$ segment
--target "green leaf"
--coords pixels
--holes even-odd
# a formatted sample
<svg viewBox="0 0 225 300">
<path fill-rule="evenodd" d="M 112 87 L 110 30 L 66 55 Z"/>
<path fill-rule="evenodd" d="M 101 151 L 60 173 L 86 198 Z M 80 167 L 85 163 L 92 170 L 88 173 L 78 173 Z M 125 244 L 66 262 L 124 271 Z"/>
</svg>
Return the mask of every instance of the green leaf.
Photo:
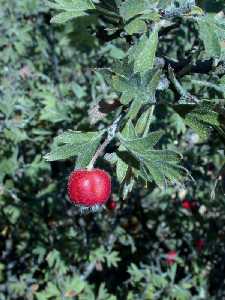
<svg viewBox="0 0 225 300">
<path fill-rule="evenodd" d="M 88 15 L 85 12 L 81 11 L 67 11 L 56 15 L 52 18 L 51 19 L 51 23 L 57 23 L 62 24 L 72 19 L 83 16 Z"/>
<path fill-rule="evenodd" d="M 119 252 L 115 251 L 111 251 L 113 252 L 107 253 L 106 258 L 106 263 L 109 269 L 111 267 L 116 267 L 118 266 L 118 262 L 122 260 L 120 259 L 119 255 Z"/>
<path fill-rule="evenodd" d="M 159 86 L 161 75 L 161 70 L 158 70 L 154 72 L 152 77 L 149 83 L 148 89 L 149 91 L 149 96 L 151 100 L 151 102 L 155 103 L 156 101 L 155 96 L 157 87 Z"/>
<path fill-rule="evenodd" d="M 85 286 L 85 283 L 80 277 L 76 276 L 75 277 L 69 278 L 65 281 L 65 290 L 66 290 L 65 294 L 70 294 L 70 292 L 76 292 L 74 293 L 79 294 L 84 290 Z"/>
<path fill-rule="evenodd" d="M 39 292 L 35 294 L 38 300 L 46 300 L 54 298 L 54 299 L 58 300 L 61 294 L 60 291 L 57 286 L 50 282 L 48 282 L 48 284 L 44 291 L 43 292 Z"/>
<path fill-rule="evenodd" d="M 135 60 L 140 53 L 143 49 L 146 44 L 148 38 L 146 34 L 143 34 L 139 39 L 133 46 L 129 48 L 128 53 L 129 63 L 130 63 Z"/>
<path fill-rule="evenodd" d="M 170 150 L 149 150 L 151 151 L 147 151 L 143 154 L 140 156 L 146 160 L 154 161 L 157 162 L 161 162 L 165 161 L 170 162 L 179 162 L 182 157 L 180 154 Z"/>
<path fill-rule="evenodd" d="M 142 103 L 155 103 L 156 100 L 155 97 L 156 90 L 159 84 L 161 71 L 159 70 L 155 71 L 155 70 L 150 71 L 141 76 L 138 73 L 134 74 L 132 64 L 127 64 L 129 63 L 125 62 L 119 65 L 113 70 L 108 70 L 107 77 L 107 82 L 118 92 L 122 94 L 122 96 L 120 100 L 122 104 L 127 105 L 130 101 L 134 100 L 139 101 Z"/>
<path fill-rule="evenodd" d="M 62 12 L 53 17 L 51 20 L 52 23 L 57 23 L 61 24 L 66 22 L 66 21 L 86 15 L 85 11 L 93 9 L 95 9 L 95 7 L 92 1 L 90 0 L 55 0 L 55 2 L 53 2 L 47 1 L 46 3 L 51 7 L 55 9 L 61 10 L 65 10 Z"/>
<path fill-rule="evenodd" d="M 83 145 L 64 145 L 57 148 L 44 156 L 44 159 L 48 161 L 51 161 L 64 160 L 74 156 L 77 156 L 82 150 L 83 152 Z"/>
<path fill-rule="evenodd" d="M 123 160 L 118 157 L 116 165 L 116 170 L 117 178 L 120 184 L 121 183 L 123 182 L 125 178 L 129 167 Z"/>
<path fill-rule="evenodd" d="M 126 20 L 127 20 L 135 16 L 144 12 L 147 7 L 147 1 L 143 0 L 135 1 L 137 0 L 126 0 L 120 7 L 120 15 Z"/>
<path fill-rule="evenodd" d="M 132 264 L 128 267 L 128 271 L 127 271 L 131 277 L 131 281 L 134 286 L 138 283 L 141 282 L 142 279 L 144 279 L 145 275 L 142 269 L 139 269 L 134 263 L 130 263 Z"/>
<path fill-rule="evenodd" d="M 8 118 L 10 117 L 14 110 L 16 102 L 17 102 L 17 99 L 9 97 L 6 97 L 3 101 L 1 98 L 0 105 L 0 112 L 1 112 Z"/>
<path fill-rule="evenodd" d="M 135 33 L 142 33 L 147 31 L 147 27 L 144 21 L 139 19 L 134 19 L 136 20 L 133 20 L 125 26 L 125 29 L 128 34 L 131 35 Z"/>
<path fill-rule="evenodd" d="M 105 283 L 102 283 L 99 288 L 97 298 L 95 299 L 102 300 L 116 300 L 116 298 L 117 297 L 113 296 L 110 295 L 105 287 Z"/>
<path fill-rule="evenodd" d="M 49 282 L 45 290 L 45 295 L 48 299 L 53 297 L 60 296 L 60 291 L 57 286 L 50 282 Z"/>
<path fill-rule="evenodd" d="M 125 20 L 129 20 L 129 19 L 134 17 L 145 12 L 151 11 L 156 5 L 157 4 L 155 0 L 127 0 L 123 2 L 120 7 L 120 14 L 124 19 Z"/>
<path fill-rule="evenodd" d="M 8 206 L 5 206 L 3 210 L 4 214 L 8 217 L 9 221 L 13 224 L 16 224 L 21 214 L 21 213 L 20 209 L 15 206 L 11 205 L 6 205 Z"/>
<path fill-rule="evenodd" d="M 120 140 L 124 147 L 129 149 L 130 150 L 135 152 L 142 153 L 151 149 L 156 145 L 161 138 L 163 134 L 163 131 L 154 131 L 156 132 L 149 133 L 146 137 L 140 138 L 134 138 L 130 140 L 126 138 L 125 139 L 123 135 L 119 135 Z"/>
<path fill-rule="evenodd" d="M 0 171 L 1 169 L 0 176 L 0 182 L 2 181 L 6 174 L 7 175 L 13 175 L 19 167 L 18 160 L 18 149 L 16 148 L 13 153 L 11 157 L 9 158 L 5 158 L 1 159 L 0 164 Z"/>
<path fill-rule="evenodd" d="M 200 37 L 203 41 L 205 48 L 206 53 L 211 57 L 220 57 L 221 53 L 221 48 L 218 36 L 216 30 L 215 25 L 213 21 L 207 18 L 202 18 L 198 21 L 199 27 Z"/>
<path fill-rule="evenodd" d="M 85 133 L 77 132 L 67 132 L 55 138 L 55 144 L 52 151 L 43 157 L 48 161 L 62 160 L 67 159 L 73 156 L 78 156 L 78 165 L 83 167 L 87 165 L 90 161 L 101 139 L 103 132 L 89 132 Z"/>
<path fill-rule="evenodd" d="M 136 98 L 131 104 L 131 105 L 126 116 L 128 118 L 132 120 L 135 119 L 141 108 L 143 104 L 141 100 L 140 102 L 140 99 Z"/>
<path fill-rule="evenodd" d="M 181 181 L 183 177 L 187 171 L 181 167 L 174 165 L 176 164 L 169 163 L 161 158 L 156 161 L 152 161 L 148 160 L 144 161 L 145 166 L 147 167 L 148 171 L 153 178 L 157 185 L 162 188 L 166 188 L 169 180 L 172 184 L 176 184 L 180 181 Z"/>
<path fill-rule="evenodd" d="M 25 131 L 20 130 L 20 129 L 15 127 L 11 127 L 10 129 L 5 128 L 4 131 L 5 138 L 10 140 L 14 142 L 16 144 L 17 144 L 25 140 L 29 139 Z"/>
<path fill-rule="evenodd" d="M 131 119 L 129 119 L 122 131 L 122 135 L 123 137 L 128 139 L 132 139 L 137 137 L 136 131 L 132 122 Z"/>
<path fill-rule="evenodd" d="M 156 52 L 158 44 L 158 29 L 154 28 L 156 29 L 151 33 L 149 38 L 147 38 L 141 50 L 135 59 L 134 64 L 134 72 L 143 74 L 147 72 L 149 70 L 153 68 L 155 59 Z"/>
<path fill-rule="evenodd" d="M 147 133 L 148 133 L 150 126 L 152 117 L 153 109 L 154 108 L 150 107 L 141 115 L 136 124 L 135 129 L 138 135 L 141 136 L 146 132 Z"/>
<path fill-rule="evenodd" d="M 61 256 L 60 252 L 58 250 L 54 249 L 53 250 L 49 252 L 46 258 L 47 261 L 50 268 L 58 272 L 58 274 L 62 274 L 61 275 L 66 273 L 68 269 L 68 267 L 65 262 Z"/>
<path fill-rule="evenodd" d="M 143 20 L 148 20 L 154 22 L 159 22 L 160 20 L 160 14 L 158 12 L 154 11 L 152 12 L 146 13 L 141 16 L 140 18 Z"/>
<path fill-rule="evenodd" d="M 98 134 L 98 132 L 86 132 L 84 133 L 80 131 L 67 131 L 69 132 L 64 132 L 64 133 L 58 136 L 54 139 L 54 142 L 59 145 L 62 144 L 77 144 L 77 145 L 89 142 L 90 140 L 95 138 Z"/>
<path fill-rule="evenodd" d="M 163 132 L 161 131 L 157 131 L 147 135 L 146 137 L 138 138 L 133 137 L 129 139 L 129 137 L 124 138 L 123 134 L 117 134 L 123 147 L 130 151 L 133 156 L 140 162 L 140 170 L 139 175 L 145 180 L 150 181 L 154 180 L 159 187 L 166 187 L 169 182 L 176 184 L 187 174 L 187 170 L 182 167 L 178 165 L 182 156 L 178 153 L 174 151 L 170 150 L 156 150 L 153 148 L 158 142 L 162 136 Z"/>
<path fill-rule="evenodd" d="M 175 111 L 183 118 L 186 125 L 187 125 L 197 132 L 202 139 L 206 139 L 209 135 L 213 127 L 217 128 L 221 127 L 219 113 L 214 110 L 215 109 L 215 105 L 207 101 L 201 103 L 201 105 L 178 105 L 174 107 Z"/>
<path fill-rule="evenodd" d="M 63 10 L 71 11 L 83 11 L 91 9 L 95 9 L 95 7 L 92 1 L 90 0 L 55 0 L 55 2 L 53 2 L 47 1 L 47 3 L 50 7 Z"/>
<path fill-rule="evenodd" d="M 88 143 L 85 147 L 83 147 L 84 150 L 78 155 L 76 163 L 76 169 L 84 168 L 87 167 L 95 153 L 99 145 L 101 140 L 101 136 L 100 136 L 97 138 L 93 139 L 89 142 Z"/>
<path fill-rule="evenodd" d="M 54 94 L 54 92 L 50 90 L 47 90 L 42 92 L 37 93 L 37 97 L 41 98 L 41 101 L 44 106 L 44 107 L 41 112 L 40 116 L 40 120 L 45 120 L 49 122 L 55 123 L 67 120 L 69 119 L 68 115 L 69 111 L 69 106 L 67 101 L 63 102 L 63 105 Z"/>
</svg>

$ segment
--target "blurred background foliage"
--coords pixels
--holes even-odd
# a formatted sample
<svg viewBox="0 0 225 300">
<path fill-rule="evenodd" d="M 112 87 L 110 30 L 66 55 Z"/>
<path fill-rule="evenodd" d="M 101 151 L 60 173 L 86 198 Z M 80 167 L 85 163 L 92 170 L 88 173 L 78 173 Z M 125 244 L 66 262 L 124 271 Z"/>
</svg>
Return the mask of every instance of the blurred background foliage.
<svg viewBox="0 0 225 300">
<path fill-rule="evenodd" d="M 111 114 L 95 114 L 96 104 L 104 100 L 110 104 L 116 101 L 117 95 L 111 91 L 100 73 L 94 72 L 93 68 L 111 65 L 115 58 L 124 58 L 124 53 L 119 41 L 104 43 L 93 34 L 100 25 L 98 18 L 88 16 L 62 26 L 50 25 L 51 12 L 44 2 L 37 0 L 0 0 L 0 52 L 0 258 L 0 300 L 27 299 L 32 300 L 77 299 L 81 300 L 150 299 L 223 299 L 225 288 L 224 278 L 225 266 L 225 200 L 223 183 L 215 190 L 215 198 L 210 198 L 224 158 L 224 138 L 213 132 L 207 140 L 199 140 L 199 136 L 186 126 L 178 114 L 164 106 L 158 109 L 154 126 L 166 128 L 166 143 L 178 146 L 184 156 L 184 162 L 195 180 L 177 191 L 172 188 L 162 191 L 153 185 L 150 191 L 137 184 L 125 200 L 120 199 L 118 182 L 114 179 L 113 196 L 118 205 L 115 211 L 106 210 L 92 215 L 82 215 L 67 201 L 66 190 L 67 177 L 74 167 L 74 160 L 46 163 L 42 156 L 47 153 L 55 136 L 66 130 L 99 130 L 112 121 Z M 180 20 L 180 27 L 170 36 L 166 44 L 167 35 L 162 38 L 161 51 L 171 57 L 180 55 L 191 48 L 186 39 L 196 39 L 196 30 L 188 22 Z M 218 1 L 199 1 L 199 5 L 212 14 L 224 9 L 224 0 Z M 204 97 L 222 98 L 225 94 L 208 88 L 193 86 Z M 176 264 L 170 264 L 166 255 L 171 251 L 177 251 Z M 113 176 L 115 169 L 105 159 L 101 163 Z M 185 198 L 190 202 L 194 209 L 186 209 L 182 203 Z M 196 79 L 203 75 L 195 75 Z"/>
</svg>

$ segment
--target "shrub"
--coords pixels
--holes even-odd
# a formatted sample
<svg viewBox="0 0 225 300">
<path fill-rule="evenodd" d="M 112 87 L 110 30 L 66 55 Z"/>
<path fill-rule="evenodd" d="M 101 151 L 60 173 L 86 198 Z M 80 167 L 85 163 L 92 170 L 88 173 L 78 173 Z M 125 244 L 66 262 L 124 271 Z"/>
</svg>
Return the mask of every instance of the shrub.
<svg viewBox="0 0 225 300">
<path fill-rule="evenodd" d="M 162 0 L 62 0 L 40 1 L 35 0 L 7 1 L 0 0 L 2 5 L 0 27 L 3 36 L 1 41 L 0 74 L 0 156 L 0 227 L 0 300 L 25 299 L 34 300 L 73 299 L 85 300 L 148 299 L 224 299 L 224 192 L 225 184 L 224 161 L 225 113 L 224 106 L 225 84 L 225 32 L 224 1 Z M 89 214 L 81 214 L 77 207 L 69 203 L 67 195 L 67 183 L 69 175 L 74 170 L 97 167 L 105 170 L 112 176 L 112 198 L 108 201 L 114 201 L 114 209 L 107 203 L 108 209 Z"/>
</svg>

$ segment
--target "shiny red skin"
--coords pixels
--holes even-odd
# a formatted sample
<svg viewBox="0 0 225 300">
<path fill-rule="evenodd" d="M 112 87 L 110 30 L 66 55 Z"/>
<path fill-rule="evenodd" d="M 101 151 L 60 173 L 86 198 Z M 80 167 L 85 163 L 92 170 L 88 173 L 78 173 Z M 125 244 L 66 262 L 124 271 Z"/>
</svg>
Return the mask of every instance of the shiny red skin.
<svg viewBox="0 0 225 300">
<path fill-rule="evenodd" d="M 71 202 L 77 205 L 89 207 L 96 205 L 102 205 L 106 203 L 109 198 L 111 194 L 111 178 L 109 174 L 105 171 L 100 169 L 94 169 L 90 170 L 80 169 L 75 171 L 71 173 L 68 182 L 68 195 Z"/>
<path fill-rule="evenodd" d="M 108 209 L 113 211 L 114 210 L 117 208 L 117 203 L 113 200 L 110 199 L 107 203 L 107 207 Z"/>
<path fill-rule="evenodd" d="M 177 256 L 177 252 L 175 251 L 171 251 L 167 253 L 166 258 L 166 263 L 169 265 L 173 265 L 175 262 Z"/>
<path fill-rule="evenodd" d="M 194 207 L 192 207 L 192 203 L 188 200 L 183 200 L 182 203 L 182 207 L 185 209 L 190 210 Z"/>
</svg>

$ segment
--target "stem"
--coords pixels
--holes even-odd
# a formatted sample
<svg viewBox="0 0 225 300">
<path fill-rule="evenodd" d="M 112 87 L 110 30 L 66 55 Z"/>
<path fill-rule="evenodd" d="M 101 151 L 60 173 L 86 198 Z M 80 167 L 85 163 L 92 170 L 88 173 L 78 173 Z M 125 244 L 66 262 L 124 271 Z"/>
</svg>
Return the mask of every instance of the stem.
<svg viewBox="0 0 225 300">
<path fill-rule="evenodd" d="M 117 128 L 118 130 L 119 121 L 120 121 L 122 116 L 120 115 L 113 123 L 108 129 L 107 132 L 107 136 L 104 142 L 100 145 L 92 159 L 89 164 L 87 168 L 89 170 L 91 170 L 94 166 L 99 156 L 101 156 L 104 152 L 105 149 L 111 141 L 112 141 L 116 134 Z"/>
<path fill-rule="evenodd" d="M 81 275 L 81 279 L 83 280 L 86 280 L 91 274 L 94 270 L 96 265 L 96 262 L 93 262 L 89 264 L 86 268 L 84 274 Z"/>
<path fill-rule="evenodd" d="M 111 140 L 109 140 L 108 136 L 105 141 L 100 146 L 97 150 L 90 163 L 89 164 L 87 169 L 90 170 L 94 167 L 96 160 L 97 162 L 98 157 L 102 155 L 106 147 L 107 147 Z"/>
</svg>

